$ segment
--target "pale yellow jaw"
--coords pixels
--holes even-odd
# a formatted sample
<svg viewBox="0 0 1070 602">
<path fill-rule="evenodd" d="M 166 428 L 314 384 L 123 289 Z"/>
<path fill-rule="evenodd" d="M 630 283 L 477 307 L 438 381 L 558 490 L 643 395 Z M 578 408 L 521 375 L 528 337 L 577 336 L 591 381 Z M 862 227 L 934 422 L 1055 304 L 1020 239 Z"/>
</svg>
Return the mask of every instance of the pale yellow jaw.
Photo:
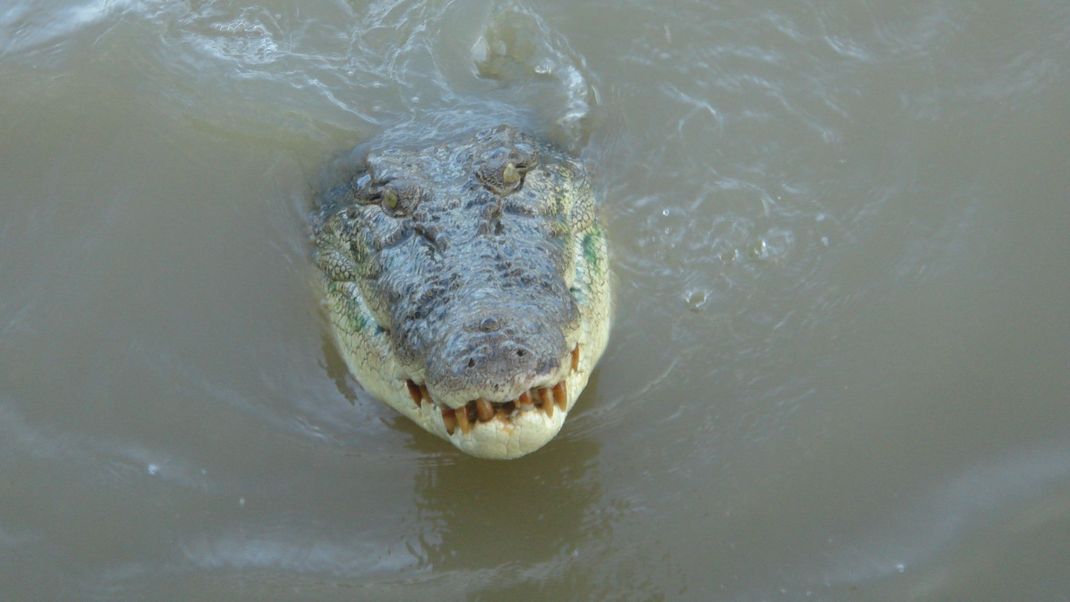
<svg viewBox="0 0 1070 602">
<path fill-rule="evenodd" d="M 463 407 L 453 408 L 436 403 L 431 397 L 426 387 L 409 380 L 404 381 L 407 399 L 392 395 L 386 402 L 427 430 L 449 441 L 461 450 L 478 457 L 490 459 L 509 459 L 522 456 L 543 446 L 559 432 L 569 411 L 587 383 L 592 366 L 584 365 L 581 347 L 578 343 L 566 362 L 566 372 L 552 383 L 546 383 L 523 392 L 515 399 L 503 402 L 493 402 L 481 399 L 471 401 Z"/>
</svg>

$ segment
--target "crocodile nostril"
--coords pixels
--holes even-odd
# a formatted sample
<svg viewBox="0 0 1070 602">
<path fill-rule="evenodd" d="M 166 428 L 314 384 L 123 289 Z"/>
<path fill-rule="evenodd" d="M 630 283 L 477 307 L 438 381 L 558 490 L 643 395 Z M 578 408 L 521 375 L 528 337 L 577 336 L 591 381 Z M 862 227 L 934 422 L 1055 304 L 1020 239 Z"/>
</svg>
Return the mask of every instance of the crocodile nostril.
<svg viewBox="0 0 1070 602">
<path fill-rule="evenodd" d="M 523 357 L 526 355 L 526 351 L 523 349 L 520 349 L 516 350 L 516 355 L 519 357 Z"/>
</svg>

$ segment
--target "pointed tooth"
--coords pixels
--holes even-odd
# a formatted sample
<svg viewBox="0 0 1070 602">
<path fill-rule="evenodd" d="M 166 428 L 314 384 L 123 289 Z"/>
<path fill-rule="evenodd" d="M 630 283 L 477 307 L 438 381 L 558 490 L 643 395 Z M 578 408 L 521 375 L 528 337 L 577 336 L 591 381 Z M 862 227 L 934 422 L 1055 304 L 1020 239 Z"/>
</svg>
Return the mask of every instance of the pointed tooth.
<svg viewBox="0 0 1070 602">
<path fill-rule="evenodd" d="M 552 417 L 554 412 L 553 394 L 550 388 L 542 388 L 538 390 L 541 401 L 541 408 L 548 417 Z"/>
<path fill-rule="evenodd" d="M 578 342 L 571 353 L 571 369 L 573 372 L 577 371 L 579 367 L 580 353 L 580 345 Z"/>
<path fill-rule="evenodd" d="M 498 407 L 495 411 L 494 417 L 499 420 L 506 423 L 510 421 L 509 417 L 510 413 L 506 409 L 502 407 Z"/>
<path fill-rule="evenodd" d="M 493 418 L 495 411 L 489 402 L 481 398 L 475 401 L 478 418 L 480 422 L 487 422 Z"/>
<path fill-rule="evenodd" d="M 537 394 L 539 399 L 542 404 L 553 403 L 553 396 L 552 389 L 548 387 L 545 387 L 537 389 Z"/>
<path fill-rule="evenodd" d="M 421 403 L 421 390 L 420 386 L 416 385 L 412 380 L 406 380 L 406 385 L 410 396 L 418 407 Z"/>
<path fill-rule="evenodd" d="M 538 399 L 541 403 L 552 403 L 553 397 L 552 389 L 548 387 L 537 388 L 536 392 Z"/>
<path fill-rule="evenodd" d="M 448 434 L 452 435 L 456 427 L 457 423 L 453 410 L 444 407 L 441 412 L 444 424 Z"/>
<path fill-rule="evenodd" d="M 467 413 L 467 406 L 462 407 L 454 410 L 456 421 L 461 428 L 463 434 L 468 434 L 471 430 L 472 426 Z"/>
<path fill-rule="evenodd" d="M 532 400 L 530 396 L 528 391 L 525 391 L 521 393 L 517 401 L 517 405 L 528 405 L 532 403 Z"/>
<path fill-rule="evenodd" d="M 566 409 L 567 403 L 567 393 L 565 381 L 563 380 L 553 387 L 553 394 L 556 405 L 563 411 Z"/>
<path fill-rule="evenodd" d="M 428 402 L 432 402 L 432 399 L 426 385 L 420 385 L 419 387 L 421 395 L 423 400 Z"/>
</svg>

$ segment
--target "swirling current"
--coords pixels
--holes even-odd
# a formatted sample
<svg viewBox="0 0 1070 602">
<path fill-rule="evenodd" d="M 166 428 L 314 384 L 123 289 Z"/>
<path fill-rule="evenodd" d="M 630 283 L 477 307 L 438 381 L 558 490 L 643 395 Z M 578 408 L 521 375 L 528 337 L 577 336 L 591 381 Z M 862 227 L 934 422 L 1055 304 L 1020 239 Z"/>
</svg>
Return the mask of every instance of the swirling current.
<svg viewBox="0 0 1070 602">
<path fill-rule="evenodd" d="M 1070 319 L 1070 202 L 1070 9 L 1065 2 L 715 2 L 413 1 L 11 0 L 0 7 L 0 593 L 3 599 L 346 599 L 1064 600 L 1070 590 Z M 615 326 L 608 351 L 560 436 L 544 449 L 516 462 L 488 463 L 461 455 L 369 397 L 347 373 L 330 339 L 310 260 L 306 217 L 325 166 L 372 136 L 398 141 L 509 121 L 569 150 L 589 165 L 609 235 L 615 292 Z"/>
</svg>

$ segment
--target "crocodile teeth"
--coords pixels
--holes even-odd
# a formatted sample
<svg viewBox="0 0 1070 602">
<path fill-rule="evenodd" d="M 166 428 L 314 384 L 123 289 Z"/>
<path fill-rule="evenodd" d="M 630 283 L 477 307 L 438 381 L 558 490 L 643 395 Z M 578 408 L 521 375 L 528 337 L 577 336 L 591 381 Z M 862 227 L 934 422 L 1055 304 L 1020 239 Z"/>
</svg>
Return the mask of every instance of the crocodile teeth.
<svg viewBox="0 0 1070 602">
<path fill-rule="evenodd" d="M 533 409 L 541 410 L 547 417 L 553 418 L 555 405 L 562 411 L 566 411 L 568 402 L 567 381 L 563 380 L 549 387 L 538 387 L 524 391 L 514 401 L 494 402 L 481 398 L 469 402 L 461 408 L 452 408 L 437 405 L 431 397 L 426 385 L 418 384 L 410 379 L 405 379 L 405 385 L 409 395 L 419 408 L 425 402 L 429 403 L 433 412 L 436 408 L 440 412 L 445 430 L 450 435 L 454 434 L 459 425 L 463 434 L 468 434 L 475 428 L 496 418 L 504 424 L 510 424 L 521 412 Z M 579 345 L 573 351 L 573 359 L 579 355 Z"/>
<path fill-rule="evenodd" d="M 448 434 L 452 435 L 456 427 L 457 423 L 453 410 L 446 408 L 441 409 L 441 414 L 444 425 Z"/>
<path fill-rule="evenodd" d="M 417 405 L 417 407 L 421 405 L 422 398 L 421 387 L 417 385 L 411 380 L 406 380 L 406 385 L 410 396 Z"/>
<path fill-rule="evenodd" d="M 467 434 L 472 430 L 472 425 L 468 417 L 467 410 L 467 406 L 462 407 L 454 410 L 454 414 L 457 422 L 460 426 L 463 434 Z"/>
<path fill-rule="evenodd" d="M 550 388 L 542 388 L 538 390 L 541 401 L 541 409 L 548 417 L 552 417 L 554 412 L 553 398 L 553 394 Z"/>
<path fill-rule="evenodd" d="M 565 381 L 561 381 L 553 387 L 553 396 L 556 404 L 563 412 L 566 408 L 567 404 L 567 394 Z"/>
<path fill-rule="evenodd" d="M 487 422 L 494 417 L 495 412 L 490 402 L 489 402 L 481 398 L 475 401 L 479 422 Z"/>
<path fill-rule="evenodd" d="M 574 373 L 579 369 L 580 352 L 580 344 L 577 343 L 571 353 L 571 369 Z"/>
</svg>

